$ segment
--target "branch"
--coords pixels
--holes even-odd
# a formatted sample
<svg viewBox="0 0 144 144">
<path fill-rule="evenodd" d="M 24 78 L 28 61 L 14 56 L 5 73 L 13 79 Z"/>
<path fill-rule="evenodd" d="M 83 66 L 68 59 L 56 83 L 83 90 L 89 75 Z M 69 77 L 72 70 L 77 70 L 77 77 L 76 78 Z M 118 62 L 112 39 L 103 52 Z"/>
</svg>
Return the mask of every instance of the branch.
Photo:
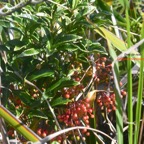
<svg viewBox="0 0 144 144">
<path fill-rule="evenodd" d="M 23 7 L 27 5 L 32 1 L 30 0 L 29 0 L 25 2 L 21 2 L 16 5 L 12 7 L 8 7 L 6 4 L 3 8 L 0 9 L 0 15 L 1 17 L 4 16 L 8 15 Z M 6 12 L 5 13 L 5 11 L 6 11 Z"/>
<path fill-rule="evenodd" d="M 24 1 L 23 1 L 12 7 L 8 7 L 6 4 L 3 8 L 0 9 L 0 17 L 1 17 L 12 14 L 14 12 L 21 8 L 22 8 L 29 4 L 37 4 L 42 2 L 45 0 L 26 0 Z"/>
</svg>

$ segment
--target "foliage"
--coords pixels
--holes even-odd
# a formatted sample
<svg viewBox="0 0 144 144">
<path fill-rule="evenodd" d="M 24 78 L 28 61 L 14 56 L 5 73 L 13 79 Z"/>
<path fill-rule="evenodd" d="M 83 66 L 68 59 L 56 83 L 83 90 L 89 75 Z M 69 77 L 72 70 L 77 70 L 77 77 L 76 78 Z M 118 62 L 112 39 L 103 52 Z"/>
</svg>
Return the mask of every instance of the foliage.
<svg viewBox="0 0 144 144">
<path fill-rule="evenodd" d="M 62 134 L 51 140 L 51 143 L 60 143 L 64 141 L 72 143 L 82 143 L 80 142 L 92 143 L 95 141 L 98 143 L 111 143 L 111 139 L 116 139 L 119 143 L 123 138 L 123 143 L 128 143 L 127 134 L 129 131 L 129 142 L 133 141 L 132 139 L 133 130 L 133 126 L 123 134 L 123 125 L 127 127 L 127 122 L 123 117 L 124 112 L 127 118 L 127 108 L 123 108 L 123 104 L 129 105 L 133 100 L 131 96 L 127 104 L 126 101 L 126 86 L 120 83 L 120 78 L 128 72 L 128 86 L 132 93 L 132 73 L 126 69 L 131 69 L 134 64 L 137 63 L 143 66 L 142 62 L 132 59 L 131 65 L 125 61 L 117 62 L 117 55 L 125 53 L 129 48 L 143 38 L 143 32 L 140 36 L 140 33 L 143 29 L 143 21 L 142 12 L 139 6 L 139 3 L 135 3 L 138 6 L 132 7 L 134 3 L 130 3 L 130 9 L 128 1 L 117 0 L 113 2 L 113 6 L 108 2 L 101 0 L 92 1 L 82 0 L 57 0 L 53 2 L 48 0 L 40 2 L 36 4 L 32 3 L 28 3 L 23 7 L 4 17 L 0 16 L 0 50 L 1 54 L 0 61 L 0 92 L 2 105 L 6 108 L 9 113 L 13 113 L 13 116 L 5 118 L 3 115 L 4 112 L 1 106 L 0 112 L 0 116 L 4 118 L 8 121 L 7 131 L 10 138 L 14 137 L 14 129 L 19 131 L 18 137 L 20 141 L 24 142 L 33 132 L 39 135 L 34 134 L 34 138 L 29 140 L 34 142 L 63 129 L 76 126 L 84 126 L 88 128 L 81 130 L 74 130 L 66 134 Z M 139 83 L 139 94 L 138 102 L 140 106 L 136 111 L 142 110 L 142 91 L 143 85 L 140 84 L 143 80 L 142 74 L 144 70 L 141 68 L 140 74 L 141 80 Z M 19 129 L 10 122 L 16 123 L 16 118 L 25 123 L 28 137 L 23 134 L 23 128 Z M 88 127 L 104 132 L 96 134 L 93 130 L 89 133 Z M 135 56 L 138 52 L 135 47 L 130 53 Z M 132 104 L 128 109 L 128 115 L 132 112 L 135 118 L 134 111 L 131 110 Z M 139 127 L 140 124 L 141 112 L 137 121 Z M 18 4 L 18 2 L 8 4 L 11 7 Z M 133 118 L 128 116 L 128 121 L 136 121 Z M 138 135 L 134 140 L 138 142 Z M 141 140 L 141 133 L 139 134 L 139 140 Z M 8 3 L 2 3 L 2 5 L 7 5 Z M 143 51 L 139 51 L 141 52 L 143 57 Z"/>
</svg>

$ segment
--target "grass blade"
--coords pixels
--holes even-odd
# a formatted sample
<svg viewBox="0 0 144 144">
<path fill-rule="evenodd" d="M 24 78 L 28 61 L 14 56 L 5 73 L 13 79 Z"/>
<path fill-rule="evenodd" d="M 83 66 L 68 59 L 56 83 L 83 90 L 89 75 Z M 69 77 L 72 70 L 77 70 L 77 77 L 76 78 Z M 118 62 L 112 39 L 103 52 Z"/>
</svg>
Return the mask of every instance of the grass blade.
<svg viewBox="0 0 144 144">
<path fill-rule="evenodd" d="M 11 125 L 12 125 L 13 128 L 21 133 L 24 137 L 33 142 L 35 142 L 39 140 L 40 140 L 39 136 L 38 136 L 30 129 L 19 120 L 16 118 L 15 117 L 15 116 L 4 107 L 1 105 L 0 106 L 0 117 L 4 118 L 4 120 L 5 120 Z"/>
<path fill-rule="evenodd" d="M 133 121 L 133 111 L 132 96 L 132 72 L 131 67 L 132 69 L 131 55 L 128 55 L 127 66 L 128 75 L 127 79 L 128 83 L 127 82 L 128 97 L 128 115 L 129 127 L 128 132 L 129 144 L 133 144 L 133 123 L 132 125 Z M 129 16 L 128 7 L 126 7 L 126 13 L 125 11 L 126 15 L 127 29 L 127 34 L 128 40 L 127 38 L 128 47 L 132 46 L 131 45 L 131 41 L 130 28 L 130 21 Z"/>
<path fill-rule="evenodd" d="M 113 59 L 112 68 L 114 79 L 115 88 L 116 100 L 116 123 L 117 135 L 117 139 L 118 143 L 123 144 L 123 119 L 122 114 L 123 116 L 122 109 L 122 102 L 120 96 L 121 95 L 120 90 L 118 76 L 119 78 L 119 69 L 117 60 L 117 56 L 110 42 L 108 40 L 109 51 L 112 58 Z"/>
<path fill-rule="evenodd" d="M 142 95 L 143 89 L 144 77 L 143 73 L 144 63 L 143 59 L 144 57 L 144 43 L 143 43 L 140 48 L 141 57 L 140 66 L 140 73 L 139 77 L 138 90 L 138 99 L 136 107 L 136 115 L 135 113 L 136 117 L 135 131 L 134 140 L 134 144 L 137 144 L 138 142 L 139 133 L 140 127 L 140 119 L 142 114 L 141 110 L 142 112 L 142 103 L 141 105 L 142 101 Z M 143 15 L 143 23 L 141 33 L 142 38 L 144 38 L 144 13 Z"/>
</svg>

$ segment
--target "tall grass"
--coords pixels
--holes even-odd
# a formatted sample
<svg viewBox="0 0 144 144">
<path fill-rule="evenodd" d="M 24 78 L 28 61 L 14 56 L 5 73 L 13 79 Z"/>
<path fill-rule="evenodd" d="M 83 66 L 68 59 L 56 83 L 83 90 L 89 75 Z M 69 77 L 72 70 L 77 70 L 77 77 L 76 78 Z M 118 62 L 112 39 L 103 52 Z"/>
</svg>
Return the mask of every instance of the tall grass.
<svg viewBox="0 0 144 144">
<path fill-rule="evenodd" d="M 127 68 L 128 75 L 127 80 L 128 99 L 128 121 L 129 125 L 128 130 L 128 134 L 129 144 L 138 144 L 139 140 L 139 136 L 140 126 L 141 122 L 140 122 L 142 111 L 142 104 L 141 106 L 142 100 L 143 85 L 144 79 L 143 73 L 144 65 L 144 60 L 143 62 L 144 54 L 144 44 L 141 44 L 140 49 L 141 58 L 140 65 L 139 83 L 138 84 L 138 92 L 137 96 L 138 99 L 136 107 L 136 111 L 135 114 L 133 113 L 132 96 L 132 74 L 131 70 L 132 66 L 132 62 L 130 61 L 131 57 L 131 55 L 128 55 Z M 129 1 L 127 0 L 119 0 L 119 1 L 125 9 L 126 22 L 127 34 L 127 47 L 130 48 L 131 44 L 130 24 L 129 9 Z M 144 14 L 141 12 L 143 20 L 141 32 L 141 39 L 144 39 Z M 135 121 L 135 125 L 133 125 L 133 115 L 135 115 L 136 116 Z M 138 0 L 133 1 L 136 3 L 138 2 L 139 3 L 142 1 Z M 133 126 L 135 126 L 134 130 L 133 127 Z M 120 137 L 118 134 L 118 138 Z M 134 8 L 135 10 L 137 9 L 135 8 Z M 133 136 L 134 134 L 134 138 Z"/>
<path fill-rule="evenodd" d="M 132 69 L 131 55 L 128 55 L 127 65 L 127 69 L 128 75 L 127 80 L 128 84 L 127 82 L 128 97 L 128 115 L 129 127 L 128 132 L 129 144 L 133 144 L 133 123 L 132 125 L 133 121 L 133 111 L 132 96 L 132 72 L 131 67 Z M 128 3 L 125 11 L 126 17 L 127 33 L 127 43 L 128 49 L 131 45 L 131 38 L 130 29 L 130 25 L 129 10 L 128 12 L 129 8 L 129 6 Z"/>
<path fill-rule="evenodd" d="M 141 105 L 142 101 L 142 95 L 143 89 L 144 77 L 143 73 L 144 67 L 144 60 L 143 62 L 144 54 L 144 43 L 143 43 L 140 48 L 141 59 L 140 64 L 140 72 L 139 76 L 138 91 L 138 95 L 137 93 L 138 99 L 136 107 L 136 112 L 135 116 L 136 114 L 135 124 L 134 139 L 134 144 L 138 144 L 139 139 L 140 125 L 141 122 L 140 121 L 142 114 L 142 103 Z M 142 13 L 143 22 L 142 24 L 141 35 L 141 39 L 144 39 L 144 13 Z"/>
</svg>

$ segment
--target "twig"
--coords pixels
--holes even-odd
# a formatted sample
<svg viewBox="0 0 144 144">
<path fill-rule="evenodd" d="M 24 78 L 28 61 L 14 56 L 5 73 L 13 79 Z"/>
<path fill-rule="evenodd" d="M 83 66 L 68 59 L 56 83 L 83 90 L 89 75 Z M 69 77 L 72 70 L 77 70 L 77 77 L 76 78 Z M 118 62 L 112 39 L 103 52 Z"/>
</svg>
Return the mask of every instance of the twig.
<svg viewBox="0 0 144 144">
<path fill-rule="evenodd" d="M 89 70 L 90 70 L 91 66 L 89 66 L 86 70 L 81 79 L 80 78 L 80 83 L 82 81 Z"/>
<path fill-rule="evenodd" d="M 8 136 L 6 130 L 5 124 L 3 119 L 1 117 L 0 120 L 0 131 L 2 135 L 2 142 L 5 144 L 10 144 Z"/>
<path fill-rule="evenodd" d="M 33 4 L 37 4 L 42 2 L 46 0 L 32 0 L 31 3 Z"/>
<path fill-rule="evenodd" d="M 123 32 L 127 33 L 127 31 L 121 28 L 114 25 L 110 26 L 113 27 L 115 29 L 117 29 Z M 132 32 L 130 32 L 130 34 L 135 35 L 140 37 L 140 35 L 136 33 Z M 105 25 L 103 26 L 106 28 L 107 28 Z"/>
<path fill-rule="evenodd" d="M 45 0 L 26 0 L 24 1 L 23 1 L 12 7 L 8 7 L 7 5 L 3 5 L 5 6 L 1 8 L 0 11 L 0 17 L 6 16 L 11 14 L 19 9 L 20 9 L 24 7 L 29 4 L 36 4 L 40 3 L 44 1 L 47 1 Z M 53 3 L 55 3 L 54 1 Z"/>
<path fill-rule="evenodd" d="M 144 39 L 143 39 L 137 43 L 129 48 L 125 51 L 120 54 L 113 62 L 112 64 L 113 66 L 115 62 L 116 63 L 118 61 L 123 60 L 121 59 L 135 50 L 143 43 L 144 43 Z"/>
<path fill-rule="evenodd" d="M 8 7 L 6 4 L 3 8 L 0 9 L 0 17 L 12 14 L 12 13 L 21 8 L 27 5 L 32 1 L 30 0 L 28 0 L 24 2 L 23 1 L 12 7 Z M 5 11 L 7 12 L 4 12 Z"/>
<path fill-rule="evenodd" d="M 105 115 L 107 123 L 109 126 L 110 130 L 114 133 L 116 133 L 116 130 L 114 126 L 110 120 L 109 120 L 108 116 L 107 111 L 105 111 Z"/>
<path fill-rule="evenodd" d="M 47 0 L 47 1 L 59 6 L 65 9 L 69 10 L 69 8 L 67 8 L 67 7 L 62 5 L 58 3 L 53 1 L 54 0 Z"/>
<path fill-rule="evenodd" d="M 95 80 L 96 72 L 96 66 L 94 60 L 94 56 L 92 55 L 90 55 L 90 60 L 92 64 L 92 68 L 93 72 L 92 73 L 92 77 L 89 83 L 83 90 L 83 92 L 79 93 L 79 94 L 76 98 L 75 100 L 78 101 L 83 94 L 85 91 L 86 93 L 86 91 L 90 86 L 93 82 L 94 78 Z M 87 71 L 89 69 L 88 67 Z"/>
<path fill-rule="evenodd" d="M 105 144 L 99 137 L 97 133 L 95 132 L 93 132 L 93 133 L 98 140 L 99 143 L 101 144 Z"/>
<path fill-rule="evenodd" d="M 104 144 L 104 143 L 100 138 L 96 132 L 93 132 L 93 133 L 98 141 L 99 141 L 100 144 Z M 84 122 L 81 120 L 82 125 L 85 126 L 86 126 Z"/>
<path fill-rule="evenodd" d="M 93 128 L 84 127 L 80 126 L 76 126 L 78 127 L 73 127 L 62 130 L 59 131 L 49 135 L 49 136 L 46 137 L 39 141 L 34 143 L 35 144 L 41 144 L 51 140 L 56 137 L 64 133 L 66 133 L 73 130 L 78 129 L 88 129 L 89 130 L 103 135 L 110 139 L 113 143 L 113 144 L 117 144 L 116 140 L 115 140 L 108 135 L 101 131 Z"/>
<path fill-rule="evenodd" d="M 113 7 L 112 6 L 110 7 L 112 12 L 111 17 L 113 25 L 115 25 L 114 29 L 117 37 L 121 39 L 122 39 L 121 33 L 120 33 L 118 28 L 116 19 L 113 13 Z"/>
</svg>

